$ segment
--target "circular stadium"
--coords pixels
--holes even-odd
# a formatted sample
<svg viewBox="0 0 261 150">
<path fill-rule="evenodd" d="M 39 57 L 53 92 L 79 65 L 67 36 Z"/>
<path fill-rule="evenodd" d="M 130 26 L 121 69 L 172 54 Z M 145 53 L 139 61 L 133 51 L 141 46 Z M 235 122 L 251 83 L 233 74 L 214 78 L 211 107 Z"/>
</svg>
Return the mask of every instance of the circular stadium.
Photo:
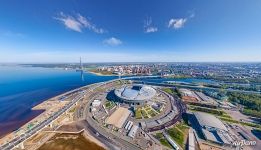
<svg viewBox="0 0 261 150">
<path fill-rule="evenodd" d="M 138 104 L 136 105 L 144 104 L 149 100 L 155 96 L 156 94 L 156 90 L 150 86 L 144 85 L 128 85 L 130 86 L 125 86 L 119 89 L 115 89 L 114 93 L 119 100 L 129 104 Z"/>
</svg>

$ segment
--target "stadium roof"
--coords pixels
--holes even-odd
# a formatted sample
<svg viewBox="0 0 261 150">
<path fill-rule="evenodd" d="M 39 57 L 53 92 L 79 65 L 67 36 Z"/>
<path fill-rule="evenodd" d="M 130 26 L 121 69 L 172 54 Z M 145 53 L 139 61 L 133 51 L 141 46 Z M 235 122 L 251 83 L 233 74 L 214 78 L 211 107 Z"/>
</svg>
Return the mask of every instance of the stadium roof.
<svg viewBox="0 0 261 150">
<path fill-rule="evenodd" d="M 201 126 L 204 127 L 204 126 L 207 127 L 214 127 L 214 128 L 223 130 L 228 131 L 228 130 L 222 122 L 217 118 L 213 115 L 201 112 L 194 112 L 194 114 L 198 121 Z"/>
</svg>

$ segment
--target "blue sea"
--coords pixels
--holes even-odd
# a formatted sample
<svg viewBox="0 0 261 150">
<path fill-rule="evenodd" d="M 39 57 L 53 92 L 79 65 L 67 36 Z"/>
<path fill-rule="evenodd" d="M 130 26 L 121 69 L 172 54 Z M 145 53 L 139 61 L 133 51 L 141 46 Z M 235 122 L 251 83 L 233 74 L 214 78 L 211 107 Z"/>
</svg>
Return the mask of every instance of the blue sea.
<svg viewBox="0 0 261 150">
<path fill-rule="evenodd" d="M 66 70 L 50 68 L 45 68 L 25 66 L 14 65 L 10 66 L 0 66 L 0 137 L 9 132 L 17 129 L 31 119 L 38 115 L 43 111 L 32 111 L 31 108 L 47 99 L 79 87 L 90 84 L 110 80 L 116 78 L 115 76 L 99 76 L 89 73 L 83 73 L 81 76 L 81 73 L 74 70 Z"/>
</svg>

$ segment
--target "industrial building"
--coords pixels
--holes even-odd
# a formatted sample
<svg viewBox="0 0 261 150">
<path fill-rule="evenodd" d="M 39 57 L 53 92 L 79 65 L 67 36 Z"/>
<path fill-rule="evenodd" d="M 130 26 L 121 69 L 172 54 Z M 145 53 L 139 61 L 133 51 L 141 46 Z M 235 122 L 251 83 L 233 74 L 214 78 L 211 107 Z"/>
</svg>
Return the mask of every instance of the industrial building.
<svg viewBox="0 0 261 150">
<path fill-rule="evenodd" d="M 151 99 L 156 95 L 156 90 L 150 86 L 144 85 L 134 85 L 130 86 L 125 86 L 119 89 L 116 89 L 114 92 L 116 96 L 120 101 L 124 102 L 124 103 L 141 105 L 144 104 Z"/>
<path fill-rule="evenodd" d="M 233 141 L 228 132 L 228 130 L 224 124 L 217 118 L 213 115 L 201 112 L 194 112 L 194 115 L 197 121 L 199 127 L 203 135 L 206 140 L 217 144 L 223 145 L 225 144 L 230 145 Z"/>
</svg>

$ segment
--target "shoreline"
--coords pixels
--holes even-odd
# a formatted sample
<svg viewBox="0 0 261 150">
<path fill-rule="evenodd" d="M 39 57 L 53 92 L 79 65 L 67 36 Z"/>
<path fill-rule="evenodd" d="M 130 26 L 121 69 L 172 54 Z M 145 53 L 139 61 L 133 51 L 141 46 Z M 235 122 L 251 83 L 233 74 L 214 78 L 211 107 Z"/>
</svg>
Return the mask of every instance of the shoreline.
<svg viewBox="0 0 261 150">
<path fill-rule="evenodd" d="M 84 71 L 84 72 L 93 74 L 99 76 L 119 76 L 117 75 L 113 74 L 109 75 L 111 74 L 106 75 L 101 73 L 98 73 L 90 71 Z"/>
<path fill-rule="evenodd" d="M 85 71 L 85 72 L 97 75 L 98 76 L 112 76 L 117 77 L 120 75 L 112 74 L 104 74 L 91 71 Z M 135 76 L 139 76 L 136 74 L 131 74 L 127 75 L 121 75 L 121 77 Z M 145 75 L 140 75 L 143 76 Z"/>
<path fill-rule="evenodd" d="M 47 114 L 49 110 L 47 109 L 43 109 L 45 110 L 35 116 L 30 118 L 29 120 L 24 123 L 20 126 L 15 129 L 13 129 L 6 133 L 2 136 L 0 138 L 0 145 L 4 143 L 4 141 L 9 141 L 9 140 L 14 138 L 16 133 L 16 132 L 20 132 L 20 130 L 24 130 L 29 124 L 39 121 L 37 120 L 41 120 L 42 117 Z M 94 83 L 82 86 L 71 90 L 55 96 L 45 100 L 31 108 L 31 111 L 37 111 L 42 110 L 43 105 L 46 105 L 46 103 L 53 103 L 51 102 L 61 103 L 59 102 L 63 103 L 63 105 L 69 101 L 59 101 L 58 98 L 62 96 L 64 96 L 68 94 L 72 94 L 77 91 L 81 89 L 85 88 L 89 86 L 92 86 L 100 82 L 95 82 L 97 83 Z M 86 139 L 92 141 L 97 144 L 100 145 L 103 143 L 97 139 L 95 141 L 94 137 L 92 138 L 91 139 L 91 135 L 87 134 L 90 135 L 86 137 L 90 137 L 90 139 Z M 102 147 L 106 148 L 106 146 L 104 144 Z M 53 105 L 55 106 L 53 107 L 59 107 L 57 106 Z M 107 82 L 111 80 L 106 81 Z"/>
</svg>

